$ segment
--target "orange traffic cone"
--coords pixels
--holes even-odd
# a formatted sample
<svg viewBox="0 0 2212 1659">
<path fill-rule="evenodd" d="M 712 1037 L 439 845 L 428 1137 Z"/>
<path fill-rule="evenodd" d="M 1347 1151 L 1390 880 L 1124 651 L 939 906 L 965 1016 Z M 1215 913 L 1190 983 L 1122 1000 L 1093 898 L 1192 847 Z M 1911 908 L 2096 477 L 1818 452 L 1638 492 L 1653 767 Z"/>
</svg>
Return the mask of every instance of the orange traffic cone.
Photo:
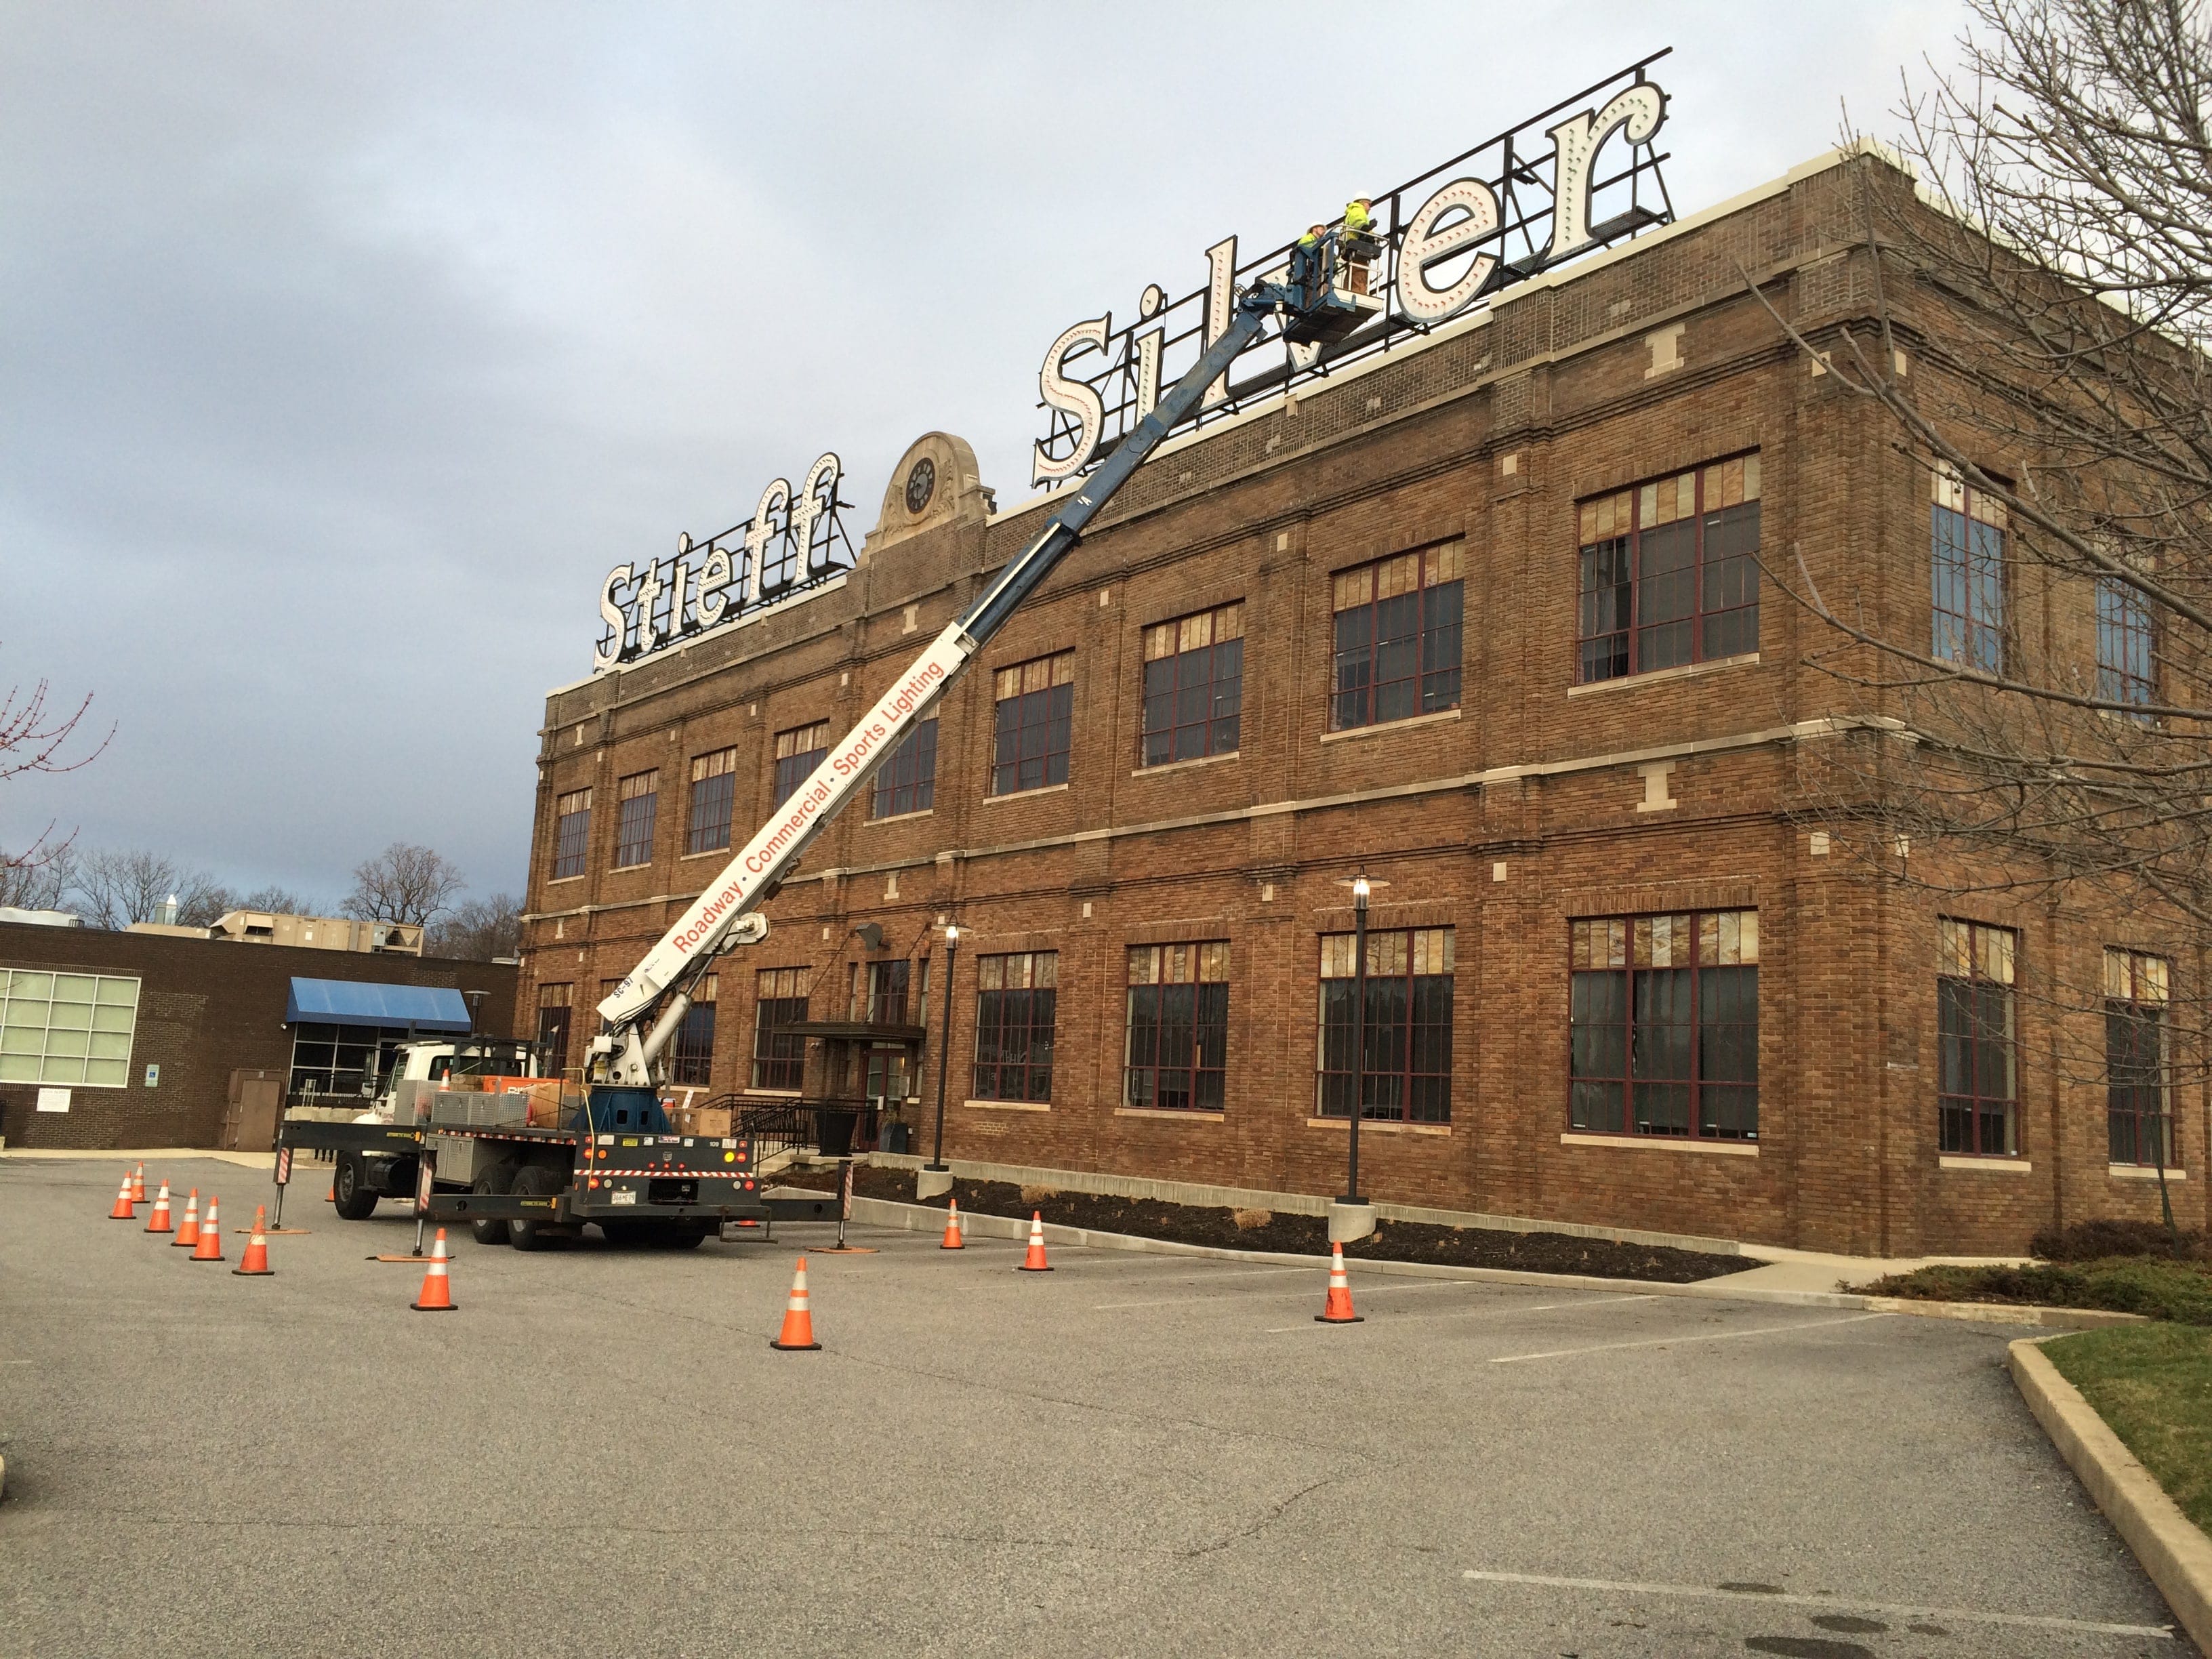
<svg viewBox="0 0 2212 1659">
<path fill-rule="evenodd" d="M 269 1266 L 265 1235 L 265 1206 L 258 1206 L 252 1231 L 239 1267 L 234 1270 L 234 1275 L 246 1276 L 273 1275 L 273 1269 Z"/>
<path fill-rule="evenodd" d="M 1363 1322 L 1354 1310 L 1340 1243 L 1333 1244 L 1333 1258 L 1323 1313 L 1315 1316 L 1316 1322 L 1343 1323 Z"/>
<path fill-rule="evenodd" d="M 167 1234 L 174 1231 L 172 1219 L 168 1184 L 164 1177 L 160 1185 L 146 1230 L 149 1233 Z"/>
<path fill-rule="evenodd" d="M 131 1179 L 127 1172 L 122 1180 L 115 1202 L 107 1218 L 115 1219 L 135 1219 Z"/>
<path fill-rule="evenodd" d="M 941 1249 L 954 1250 L 965 1248 L 956 1199 L 949 1200 L 948 1219 L 940 1245 Z"/>
<path fill-rule="evenodd" d="M 817 1351 L 822 1345 L 813 1340 L 805 1257 L 799 1257 L 781 1334 L 769 1346 L 781 1351 Z"/>
<path fill-rule="evenodd" d="M 325 1203 L 335 1203 L 335 1178 L 333 1178 L 331 1188 L 325 1198 Z"/>
<path fill-rule="evenodd" d="M 184 1217 L 172 1241 L 172 1247 L 193 1247 L 197 1245 L 200 1229 L 198 1215 L 197 1188 L 192 1188 L 189 1193 Z"/>
<path fill-rule="evenodd" d="M 457 1304 L 452 1300 L 445 1229 L 441 1228 L 437 1231 L 425 1278 L 416 1300 L 410 1305 L 415 1311 L 449 1311 L 457 1310 Z"/>
<path fill-rule="evenodd" d="M 199 1228 L 196 1248 L 190 1260 L 196 1261 L 221 1261 L 225 1259 L 222 1254 L 217 1199 L 211 1195 L 204 1218 Z"/>
<path fill-rule="evenodd" d="M 143 1166 L 142 1163 L 136 1166 L 131 1177 L 131 1191 L 134 1204 L 146 1202 L 148 1198 L 143 1174 Z"/>
<path fill-rule="evenodd" d="M 1048 1262 L 1040 1212 L 1033 1211 L 1032 1225 L 1024 1261 L 1018 1267 L 1018 1271 L 1032 1272 L 1048 1272 L 1052 1270 Z"/>
</svg>

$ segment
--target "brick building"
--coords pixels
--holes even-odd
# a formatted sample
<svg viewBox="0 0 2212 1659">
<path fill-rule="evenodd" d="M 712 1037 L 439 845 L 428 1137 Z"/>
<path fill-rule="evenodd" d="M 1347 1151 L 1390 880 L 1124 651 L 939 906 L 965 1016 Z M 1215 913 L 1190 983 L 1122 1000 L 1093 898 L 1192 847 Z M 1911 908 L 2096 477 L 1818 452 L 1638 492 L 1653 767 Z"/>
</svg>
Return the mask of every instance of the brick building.
<svg viewBox="0 0 2212 1659">
<path fill-rule="evenodd" d="M 1842 855 L 1806 777 L 1849 723 L 1835 681 L 1802 665 L 1819 626 L 1759 574 L 1762 554 L 1800 557 L 1814 581 L 1906 629 L 1930 628 L 1931 564 L 1978 515 L 1895 449 L 1892 431 L 1792 349 L 1743 279 L 1814 337 L 1870 310 L 1860 192 L 1910 188 L 1875 157 L 1836 154 L 1672 227 L 1526 282 L 1418 342 L 1164 445 L 875 786 L 826 831 L 775 900 L 769 942 L 730 958 L 678 1046 L 678 1080 L 772 1099 L 799 1082 L 789 1020 L 858 1018 L 896 1000 L 938 1041 L 946 920 L 958 923 L 945 1146 L 951 1156 L 1324 1194 L 1342 1190 L 1349 1116 L 1352 878 L 1374 878 L 1362 1186 L 1396 1202 L 1878 1254 L 2014 1250 L 2052 1218 L 2157 1212 L 2150 1135 L 2115 1091 L 2053 1064 L 2060 1012 L 2033 988 L 2060 957 L 2121 963 L 2129 1006 L 2155 1026 L 2178 963 L 2135 921 L 2101 924 L 1991 896 L 1954 915 Z M 856 569 L 842 583 L 550 695 L 543 733 L 520 1029 L 564 1041 L 773 805 L 1042 521 L 1042 503 L 996 513 L 967 444 L 933 432 L 902 459 Z M 2127 1104 L 2178 1120 L 2177 1207 L 2203 1223 L 2204 1099 L 2195 1087 Z M 2096 631 L 2075 610 L 2041 605 L 2039 625 L 2094 658 Z M 1977 1046 L 1958 1023 L 1969 1006 L 2014 1036 Z M 919 1066 L 917 1124 L 934 1104 L 935 1054 Z"/>
<path fill-rule="evenodd" d="M 514 1024 L 515 965 L 213 939 L 204 930 L 122 931 L 0 923 L 0 1136 L 9 1146 L 92 1148 L 222 1146 L 247 1080 L 268 1097 L 261 1116 L 272 1122 L 276 1098 L 356 1095 L 367 1058 L 416 1030 L 467 1030 L 472 1006 L 478 1030 L 503 1033 Z"/>
</svg>

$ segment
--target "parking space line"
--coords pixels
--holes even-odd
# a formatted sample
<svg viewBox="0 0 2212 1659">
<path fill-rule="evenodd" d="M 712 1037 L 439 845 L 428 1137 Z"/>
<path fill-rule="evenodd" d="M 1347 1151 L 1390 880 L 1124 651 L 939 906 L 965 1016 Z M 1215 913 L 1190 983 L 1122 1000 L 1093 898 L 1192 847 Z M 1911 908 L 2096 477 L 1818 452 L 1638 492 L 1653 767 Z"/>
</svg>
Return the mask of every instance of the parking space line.
<svg viewBox="0 0 2212 1659">
<path fill-rule="evenodd" d="M 1219 1295 L 1203 1295 L 1148 1301 L 1095 1305 L 1091 1310 L 1097 1311 L 1159 1307 L 1188 1303 L 1206 1303 L 1243 1299 L 1259 1295 L 1291 1295 L 1306 1293 L 1295 1286 L 1280 1291 L 1256 1292 L 1231 1292 Z M 1362 1297 L 1426 1290 L 1469 1287 L 1474 1281 L 1430 1280 L 1413 1283 L 1383 1285 L 1363 1285 L 1358 1293 Z M 1285 1270 L 1310 1274 L 1310 1269 Z"/>
<path fill-rule="evenodd" d="M 1427 1323 L 1444 1319 L 1482 1316 L 1497 1316 L 1591 1308 L 1616 1304 L 1652 1301 L 1661 1299 L 1656 1295 L 1638 1294 L 1607 1297 L 1595 1296 L 1577 1301 L 1530 1305 L 1515 1303 L 1439 1314 L 1413 1316 L 1421 1322 Z M 1263 1334 L 1281 1334 L 1316 1328 L 1315 1322 L 1283 1328 L 1268 1328 Z M 1370 1290 L 1362 1289 L 1360 1297 L 1372 1293 Z"/>
<path fill-rule="evenodd" d="M 1820 1328 L 1897 1316 L 1887 1313 L 1870 1313 L 1835 1319 L 1799 1322 L 1789 1325 L 1764 1327 L 1751 1330 L 1705 1334 L 1690 1333 L 1668 1337 L 1602 1344 L 1567 1349 L 1492 1357 L 1488 1363 L 1506 1364 L 1573 1356 L 1601 1352 L 1728 1340 Z"/>
<path fill-rule="evenodd" d="M 1850 1600 L 1832 1596 L 1704 1586 L 1577 1578 L 1467 1569 L 1462 1580 L 1558 1589 L 1584 1589 L 1609 1593 L 1735 1601 L 1887 1615 L 1903 1619 L 1937 1620 L 2064 1632 L 2174 1639 L 2172 1627 L 2072 1620 L 2058 1617 Z"/>
</svg>

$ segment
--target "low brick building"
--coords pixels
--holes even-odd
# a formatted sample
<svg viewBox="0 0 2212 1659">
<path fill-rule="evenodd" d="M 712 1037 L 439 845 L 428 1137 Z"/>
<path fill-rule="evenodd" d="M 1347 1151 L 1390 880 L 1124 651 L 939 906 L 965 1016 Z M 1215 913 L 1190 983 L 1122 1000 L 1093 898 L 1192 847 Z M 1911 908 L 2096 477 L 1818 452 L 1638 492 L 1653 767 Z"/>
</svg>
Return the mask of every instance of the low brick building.
<svg viewBox="0 0 2212 1659">
<path fill-rule="evenodd" d="M 416 1030 L 467 1030 L 471 1006 L 478 1030 L 505 1033 L 513 1024 L 516 966 L 137 932 L 0 923 L 0 1136 L 9 1147 L 219 1146 L 249 1081 L 266 1117 L 279 1097 L 354 1096 L 369 1056 Z"/>
<path fill-rule="evenodd" d="M 1875 157 L 1831 155 L 1725 205 L 1521 284 L 1420 341 L 1164 445 L 859 805 L 829 828 L 770 907 L 770 939 L 730 958 L 678 1045 L 678 1081 L 771 1099 L 799 1085 L 792 1021 L 891 1017 L 939 1031 L 946 921 L 957 923 L 945 1148 L 953 1156 L 1322 1194 L 1342 1190 L 1351 1091 L 1352 878 L 1373 878 L 1362 1155 L 1368 1195 L 1401 1202 L 1876 1254 L 2013 1251 L 2050 1220 L 2157 1212 L 2145 1101 L 2056 1066 L 2057 1012 L 2033 988 L 2061 957 L 2121 963 L 2130 1008 L 2155 1025 L 2173 975 L 2194 976 L 2137 918 L 2098 922 L 1991 896 L 1954 915 L 1840 854 L 1806 773 L 1851 723 L 1835 680 L 1803 665 L 1820 630 L 1759 568 L 1778 558 L 1906 632 L 1930 627 L 1930 562 L 1977 509 L 1898 453 L 1884 419 L 1808 367 L 1744 281 L 1816 340 L 1871 307 L 1860 192 L 1906 187 Z M 562 1042 L 789 787 L 1042 521 L 1042 502 L 996 513 L 966 443 L 931 433 L 902 459 L 856 568 L 842 583 L 550 694 L 542 741 L 520 1031 Z M 2177 1133 L 2184 1219 L 2204 1219 L 2203 1095 L 2158 1092 Z M 2087 613 L 2037 599 L 2033 624 L 2096 658 Z M 935 1054 L 903 1085 L 927 1136 Z M 2013 1036 L 1978 1045 L 1957 1018 L 1969 1005 Z"/>
</svg>

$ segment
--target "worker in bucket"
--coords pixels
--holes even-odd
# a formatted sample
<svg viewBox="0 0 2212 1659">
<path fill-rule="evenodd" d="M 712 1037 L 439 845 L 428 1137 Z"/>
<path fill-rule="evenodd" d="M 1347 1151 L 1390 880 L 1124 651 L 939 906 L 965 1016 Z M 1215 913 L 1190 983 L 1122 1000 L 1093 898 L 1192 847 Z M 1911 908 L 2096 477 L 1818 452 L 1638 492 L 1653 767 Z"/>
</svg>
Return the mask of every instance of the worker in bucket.
<svg viewBox="0 0 2212 1659">
<path fill-rule="evenodd" d="M 1329 234 L 1325 224 L 1315 223 L 1293 244 L 1288 276 L 1291 285 L 1305 290 L 1326 284 L 1328 267 L 1328 243 Z"/>
<path fill-rule="evenodd" d="M 1347 286 L 1352 293 L 1364 295 L 1370 292 L 1369 279 L 1371 262 L 1380 250 L 1380 228 L 1371 211 L 1371 198 L 1358 196 L 1347 203 L 1344 214 L 1340 245 L 1346 267 Z"/>
</svg>

